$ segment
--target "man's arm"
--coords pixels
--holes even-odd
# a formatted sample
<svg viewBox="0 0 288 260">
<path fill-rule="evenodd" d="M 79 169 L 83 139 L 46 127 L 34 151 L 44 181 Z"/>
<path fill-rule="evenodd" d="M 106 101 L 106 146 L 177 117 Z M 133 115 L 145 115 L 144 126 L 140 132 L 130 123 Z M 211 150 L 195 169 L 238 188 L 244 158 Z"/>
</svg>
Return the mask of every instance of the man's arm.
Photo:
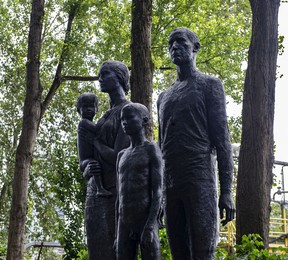
<svg viewBox="0 0 288 260">
<path fill-rule="evenodd" d="M 162 142 L 161 144 L 162 136 L 161 136 L 162 134 L 160 120 L 159 109 L 162 98 L 164 92 L 162 92 L 159 96 L 157 102 L 157 108 L 158 124 L 158 144 L 161 150 Z"/>
<path fill-rule="evenodd" d="M 222 84 L 219 79 L 213 78 L 209 78 L 208 83 L 209 88 L 207 101 L 206 102 L 208 120 L 209 134 L 213 145 L 215 146 L 217 154 L 218 169 L 219 173 L 220 189 L 219 207 L 220 211 L 220 218 L 223 219 L 224 215 L 224 209 L 226 214 L 225 218 L 222 222 L 223 225 L 230 221 L 234 219 L 235 215 L 235 206 L 232 197 L 232 188 L 233 168 L 233 164 L 232 149 L 230 139 L 230 135 L 228 127 L 226 108 L 226 99 L 224 89 Z"/>
<path fill-rule="evenodd" d="M 152 242 L 153 236 L 152 232 L 157 224 L 157 219 L 161 205 L 162 198 L 163 176 L 163 164 L 161 151 L 155 143 L 150 143 L 147 150 L 150 157 L 150 164 L 149 169 L 151 180 L 151 190 L 153 195 L 151 204 L 148 217 L 144 228 L 141 237 L 141 242 L 147 245 Z"/>
</svg>

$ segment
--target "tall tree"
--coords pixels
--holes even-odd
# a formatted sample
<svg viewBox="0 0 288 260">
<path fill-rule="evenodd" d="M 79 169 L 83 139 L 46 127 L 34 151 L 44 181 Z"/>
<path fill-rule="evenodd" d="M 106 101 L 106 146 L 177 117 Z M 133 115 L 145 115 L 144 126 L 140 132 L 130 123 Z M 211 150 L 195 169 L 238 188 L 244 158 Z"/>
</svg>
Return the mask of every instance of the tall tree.
<svg viewBox="0 0 288 260">
<path fill-rule="evenodd" d="M 151 38 L 152 16 L 152 0 L 132 0 L 132 19 L 131 42 L 131 80 L 130 78 L 131 86 L 131 101 L 144 104 L 149 110 L 152 116 L 152 96 L 153 74 L 153 65 L 151 53 Z M 149 139 L 152 139 L 152 119 L 150 124 L 147 128 L 147 135 Z"/>
<path fill-rule="evenodd" d="M 32 9 L 30 22 L 29 43 L 28 47 L 27 64 L 26 93 L 26 97 L 24 106 L 22 132 L 16 153 L 16 158 L 14 174 L 12 204 L 10 214 L 8 245 L 7 259 L 12 260 L 23 259 L 23 252 L 24 232 L 27 210 L 27 199 L 29 172 L 33 152 L 36 140 L 38 126 L 40 121 L 41 109 L 41 99 L 42 89 L 40 85 L 39 72 L 40 62 L 42 23 L 44 12 L 44 0 L 34 0 L 32 3 Z"/>
<path fill-rule="evenodd" d="M 274 114 L 275 92 L 276 68 L 278 45 L 278 13 L 280 0 L 250 0 L 253 18 L 252 19 L 252 36 L 249 50 L 248 63 L 244 87 L 242 119 L 242 138 L 240 152 L 237 191 L 236 199 L 237 203 L 237 215 L 236 219 L 237 241 L 240 242 L 242 235 L 252 233 L 257 233 L 261 235 L 264 241 L 265 246 L 268 246 L 269 223 L 270 209 L 270 193 L 272 185 L 273 149 L 273 128 Z"/>
<path fill-rule="evenodd" d="M 72 24 L 78 6 L 77 2 L 71 5 L 65 38 L 63 47 L 53 82 L 43 102 L 42 101 L 42 88 L 40 82 L 40 60 L 42 37 L 42 32 L 44 12 L 44 0 L 32 0 L 32 9 L 30 19 L 30 27 L 28 39 L 28 47 L 26 77 L 26 96 L 24 105 L 22 131 L 16 153 L 16 158 L 14 171 L 12 203 L 10 214 L 7 259 L 15 260 L 23 259 L 23 255 L 24 235 L 27 210 L 29 172 L 32 160 L 38 132 L 41 119 L 61 83 L 61 75 L 66 54 Z"/>
</svg>

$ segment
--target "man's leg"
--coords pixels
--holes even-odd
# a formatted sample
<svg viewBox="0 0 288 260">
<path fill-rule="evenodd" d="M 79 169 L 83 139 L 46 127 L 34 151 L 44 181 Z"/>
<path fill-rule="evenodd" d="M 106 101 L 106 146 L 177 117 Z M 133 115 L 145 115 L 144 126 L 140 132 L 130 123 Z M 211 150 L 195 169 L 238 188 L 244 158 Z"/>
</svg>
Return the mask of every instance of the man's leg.
<svg viewBox="0 0 288 260">
<path fill-rule="evenodd" d="M 209 181 L 203 181 L 194 184 L 190 191 L 184 199 L 185 206 L 185 212 L 188 224 L 189 238 L 190 236 L 191 240 L 193 260 L 210 260 L 214 259 L 214 255 L 216 247 L 217 221 L 217 191 L 214 184 Z"/>
<path fill-rule="evenodd" d="M 184 205 L 181 199 L 179 198 L 177 193 L 171 190 L 166 190 L 166 205 L 165 209 L 166 225 L 167 234 L 170 247 L 173 258 L 173 260 L 191 260 L 190 244 L 188 235 L 187 230 L 187 226 Z"/>
</svg>

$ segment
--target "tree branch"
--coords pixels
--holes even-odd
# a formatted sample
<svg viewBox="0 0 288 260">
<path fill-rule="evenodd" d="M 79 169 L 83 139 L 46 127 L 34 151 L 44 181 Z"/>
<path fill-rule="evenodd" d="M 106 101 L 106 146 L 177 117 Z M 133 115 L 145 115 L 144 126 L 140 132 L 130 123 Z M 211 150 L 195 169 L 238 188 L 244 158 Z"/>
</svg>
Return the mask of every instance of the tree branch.
<svg viewBox="0 0 288 260">
<path fill-rule="evenodd" d="M 100 78 L 97 76 L 75 76 L 65 75 L 67 76 L 62 76 L 61 79 L 61 81 L 96 81 Z"/>
<path fill-rule="evenodd" d="M 42 118 L 44 114 L 48 107 L 48 106 L 56 92 L 62 82 L 62 78 L 61 75 L 65 59 L 67 55 L 68 48 L 68 44 L 70 40 L 70 37 L 72 26 L 73 21 L 75 17 L 77 7 L 79 7 L 77 5 L 73 5 L 70 10 L 69 15 L 66 32 L 65 33 L 65 37 L 61 55 L 58 64 L 53 82 L 45 99 L 42 103 L 41 115 L 41 119 Z"/>
</svg>

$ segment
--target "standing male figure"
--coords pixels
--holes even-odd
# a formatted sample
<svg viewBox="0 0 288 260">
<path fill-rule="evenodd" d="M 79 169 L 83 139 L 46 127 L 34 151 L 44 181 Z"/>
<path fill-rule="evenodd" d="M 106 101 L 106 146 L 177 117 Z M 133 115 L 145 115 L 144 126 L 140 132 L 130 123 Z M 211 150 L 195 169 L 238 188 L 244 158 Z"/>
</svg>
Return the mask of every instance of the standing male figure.
<svg viewBox="0 0 288 260">
<path fill-rule="evenodd" d="M 165 211 L 167 232 L 172 255 L 174 260 L 213 260 L 216 246 L 217 222 L 217 180 L 211 158 L 212 151 L 216 150 L 218 164 L 220 187 L 219 207 L 221 220 L 226 215 L 222 223 L 224 225 L 233 219 L 235 214 L 235 209 L 231 190 L 233 167 L 232 153 L 227 120 L 225 95 L 222 84 L 217 78 L 202 73 L 196 69 L 196 56 L 200 48 L 200 43 L 196 34 L 187 28 L 176 28 L 169 36 L 169 52 L 173 63 L 177 65 L 177 79 L 173 85 L 160 94 L 157 104 L 159 121 L 159 144 L 162 151 L 165 165 L 164 172 L 165 200 Z"/>
</svg>

